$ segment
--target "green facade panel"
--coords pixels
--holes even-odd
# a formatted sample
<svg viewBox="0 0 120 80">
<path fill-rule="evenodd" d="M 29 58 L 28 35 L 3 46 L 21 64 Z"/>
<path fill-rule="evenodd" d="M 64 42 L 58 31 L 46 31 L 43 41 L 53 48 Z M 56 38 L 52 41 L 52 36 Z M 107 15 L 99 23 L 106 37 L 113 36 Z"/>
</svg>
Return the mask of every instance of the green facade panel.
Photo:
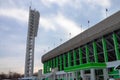
<svg viewBox="0 0 120 80">
<path fill-rule="evenodd" d="M 89 50 L 87 45 L 85 46 L 86 52 L 86 60 L 88 64 L 90 62 L 89 55 Z"/>
<path fill-rule="evenodd" d="M 47 65 L 48 73 L 50 72 L 50 61 L 47 61 Z"/>
<path fill-rule="evenodd" d="M 87 70 L 92 68 L 97 69 L 99 69 L 106 68 L 106 64 L 104 63 L 91 63 L 93 62 L 85 64 L 84 64 L 73 66 L 68 67 L 64 69 L 65 72 L 69 72 L 79 70 Z"/>
<path fill-rule="evenodd" d="M 83 64 L 83 53 L 81 48 L 78 48 L 79 54 L 79 63 L 80 61 L 79 66 L 76 59 L 77 57 L 78 59 L 76 50 L 71 51 L 73 52 L 73 55 L 72 55 L 70 51 L 66 54 L 60 55 L 59 57 L 55 57 L 55 58 L 48 61 L 44 62 L 43 66 L 44 68 L 44 74 L 47 73 L 49 73 L 50 72 L 52 67 L 54 67 L 52 68 L 58 67 L 58 63 L 59 65 L 60 72 L 62 70 L 62 66 L 63 64 L 63 68 L 65 72 L 69 72 L 79 70 L 85 70 L 93 68 L 97 69 L 100 68 L 106 68 L 106 64 L 105 64 L 107 61 L 108 63 L 108 54 L 109 54 L 107 50 L 107 43 L 106 38 L 102 37 L 102 45 L 104 56 L 104 58 L 105 63 L 103 63 L 99 63 L 98 58 L 98 51 L 99 53 L 97 46 L 97 42 L 93 41 L 92 44 L 94 56 L 95 64 L 94 62 L 90 62 L 89 54 L 90 56 L 89 48 L 87 44 L 85 46 L 86 59 L 86 63 Z M 118 41 L 117 36 L 114 32 L 112 35 L 114 46 L 116 56 L 117 60 L 120 60 L 120 50 Z M 71 62 L 72 61 L 73 58 L 73 67 Z M 67 68 L 66 63 L 68 63 L 68 67 Z M 73 57 L 71 60 L 71 56 L 73 56 Z M 67 57 L 67 61 L 66 59 Z M 84 52 L 84 49 L 83 50 Z"/>
<path fill-rule="evenodd" d="M 116 35 L 117 34 L 113 33 L 113 38 L 115 50 L 117 60 L 120 60 L 120 54 L 119 47 Z"/>
<path fill-rule="evenodd" d="M 73 55 L 74 67 L 76 64 L 76 52 L 77 51 L 73 50 Z"/>
<path fill-rule="evenodd" d="M 71 66 L 71 55 L 69 51 L 68 54 L 68 67 Z"/>
<path fill-rule="evenodd" d="M 97 48 L 96 42 L 93 42 L 93 47 L 94 57 L 96 64 L 98 61 L 98 59 Z"/>
<path fill-rule="evenodd" d="M 83 63 L 82 56 L 82 51 L 80 47 L 79 50 L 79 60 L 81 65 Z"/>
<path fill-rule="evenodd" d="M 62 69 L 62 55 L 58 58 L 60 58 L 60 72 Z"/>
<path fill-rule="evenodd" d="M 64 68 L 66 67 L 66 55 L 64 54 L 63 56 L 63 60 Z"/>
<path fill-rule="evenodd" d="M 58 57 L 56 57 L 56 65 L 58 68 Z"/>
<path fill-rule="evenodd" d="M 105 62 L 108 62 L 108 56 L 106 43 L 106 40 L 103 36 L 102 40 L 103 50 L 104 54 Z"/>
<path fill-rule="evenodd" d="M 53 68 L 55 68 L 55 58 L 53 58 Z"/>
</svg>

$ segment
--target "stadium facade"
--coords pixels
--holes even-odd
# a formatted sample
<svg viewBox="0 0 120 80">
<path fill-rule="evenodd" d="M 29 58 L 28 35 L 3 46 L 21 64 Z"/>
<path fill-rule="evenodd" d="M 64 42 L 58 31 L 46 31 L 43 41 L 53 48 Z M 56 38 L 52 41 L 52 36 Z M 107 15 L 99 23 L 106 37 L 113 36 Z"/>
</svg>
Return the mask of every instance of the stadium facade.
<svg viewBox="0 0 120 80">
<path fill-rule="evenodd" d="M 118 11 L 118 12 L 109 17 L 90 28 L 81 33 L 75 37 L 71 39 L 59 46 L 42 56 L 42 58 L 44 77 L 45 80 L 107 80 L 112 77 L 112 78 L 116 79 L 120 79 L 120 69 L 119 71 L 120 65 L 120 11 Z"/>
</svg>

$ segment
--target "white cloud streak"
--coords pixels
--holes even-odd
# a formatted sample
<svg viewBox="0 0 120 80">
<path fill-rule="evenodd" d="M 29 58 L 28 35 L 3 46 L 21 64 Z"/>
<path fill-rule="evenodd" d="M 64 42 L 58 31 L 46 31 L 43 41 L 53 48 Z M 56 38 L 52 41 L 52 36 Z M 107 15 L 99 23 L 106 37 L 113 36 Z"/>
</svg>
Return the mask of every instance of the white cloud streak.
<svg viewBox="0 0 120 80">
<path fill-rule="evenodd" d="M 81 0 L 41 0 L 41 1 L 45 6 L 50 7 L 54 4 L 58 5 L 61 9 L 62 8 L 67 5 L 68 7 L 68 5 L 73 7 L 76 8 L 81 8 L 81 2 L 80 4 Z"/>
<path fill-rule="evenodd" d="M 108 8 L 112 5 L 111 4 L 110 0 L 41 0 L 44 5 L 48 7 L 52 6 L 54 4 L 58 5 L 60 7 L 64 7 L 66 4 L 68 6 L 69 5 L 75 8 L 80 8 L 84 6 L 80 6 L 84 3 L 88 5 L 93 6 L 95 7 L 96 5 L 99 6 L 106 8 Z"/>
<path fill-rule="evenodd" d="M 19 20 L 23 22 L 27 22 L 28 20 L 28 14 L 29 16 L 28 11 L 22 9 L 12 8 L 5 9 L 3 8 L 1 9 L 0 7 L 0 16 L 4 16 L 9 17 L 14 19 Z"/>
<path fill-rule="evenodd" d="M 41 25 L 41 27 L 43 27 L 48 30 L 49 29 L 55 31 L 56 31 L 59 30 L 57 31 L 62 30 L 67 33 L 71 33 L 72 35 L 73 36 L 74 36 L 81 32 L 81 29 L 79 25 L 78 27 L 78 24 L 71 20 L 67 18 L 63 15 L 59 13 L 60 14 L 58 14 L 54 16 L 48 17 L 50 18 L 41 17 L 40 23 Z"/>
<path fill-rule="evenodd" d="M 87 3 L 93 6 L 100 6 L 106 8 L 110 7 L 111 5 L 111 4 L 110 0 L 85 0 L 87 1 L 83 0 L 86 2 L 84 3 Z"/>
</svg>

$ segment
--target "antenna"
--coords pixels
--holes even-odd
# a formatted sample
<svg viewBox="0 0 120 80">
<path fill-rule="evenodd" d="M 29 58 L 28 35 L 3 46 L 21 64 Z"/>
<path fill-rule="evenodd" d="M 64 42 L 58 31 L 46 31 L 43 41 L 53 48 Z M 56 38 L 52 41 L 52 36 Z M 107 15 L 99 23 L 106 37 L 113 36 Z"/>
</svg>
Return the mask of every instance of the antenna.
<svg viewBox="0 0 120 80">
<path fill-rule="evenodd" d="M 106 18 L 108 15 L 108 9 L 106 7 Z"/>
<path fill-rule="evenodd" d="M 62 42 L 62 38 L 60 38 L 60 45 Z"/>
<path fill-rule="evenodd" d="M 55 43 L 53 45 L 55 48 Z"/>
<path fill-rule="evenodd" d="M 71 31 L 69 34 L 69 40 L 71 37 Z"/>
<path fill-rule="evenodd" d="M 88 19 L 88 29 L 90 25 L 90 21 Z"/>
<path fill-rule="evenodd" d="M 51 47 L 48 47 L 48 51 L 50 48 Z"/>
</svg>

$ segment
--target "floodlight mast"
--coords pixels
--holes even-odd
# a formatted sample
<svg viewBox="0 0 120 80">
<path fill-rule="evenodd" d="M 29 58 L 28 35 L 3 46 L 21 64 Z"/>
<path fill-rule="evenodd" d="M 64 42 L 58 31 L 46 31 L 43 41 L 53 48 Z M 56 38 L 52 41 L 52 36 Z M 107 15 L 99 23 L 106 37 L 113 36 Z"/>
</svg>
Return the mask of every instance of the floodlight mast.
<svg viewBox="0 0 120 80">
<path fill-rule="evenodd" d="M 34 50 L 35 42 L 35 38 L 37 35 L 38 29 L 39 19 L 40 15 L 38 11 L 30 9 L 32 8 L 30 6 L 29 8 L 29 16 L 28 29 L 27 38 L 26 51 L 25 66 L 25 70 L 24 77 L 29 77 L 33 76 L 34 66 Z"/>
</svg>

